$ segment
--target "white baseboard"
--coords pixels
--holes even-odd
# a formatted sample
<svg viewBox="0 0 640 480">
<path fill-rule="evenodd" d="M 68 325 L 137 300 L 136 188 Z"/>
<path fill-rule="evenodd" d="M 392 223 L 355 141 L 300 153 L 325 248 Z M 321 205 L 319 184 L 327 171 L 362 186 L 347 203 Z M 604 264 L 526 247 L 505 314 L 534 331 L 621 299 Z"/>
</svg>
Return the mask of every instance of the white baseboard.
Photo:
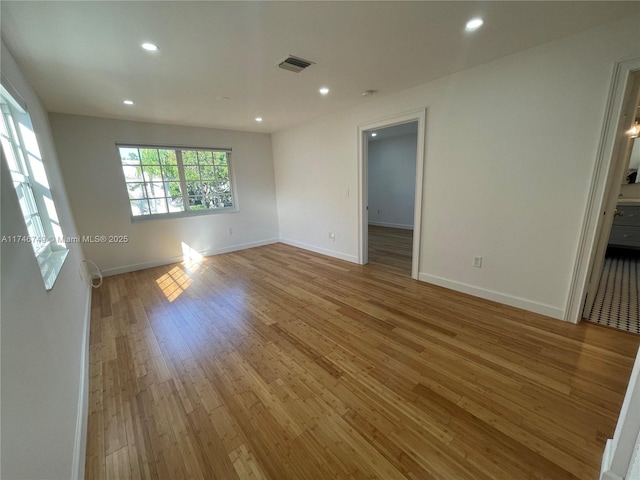
<svg viewBox="0 0 640 480">
<path fill-rule="evenodd" d="M 417 275 L 419 280 L 478 297 L 498 302 L 507 305 L 544 315 L 561 320 L 564 320 L 565 311 L 560 308 L 503 293 L 490 290 L 460 282 L 421 272 Z"/>
<path fill-rule="evenodd" d="M 103 276 L 111 276 L 165 265 L 182 262 L 184 259 L 183 255 L 179 255 L 158 260 L 121 266 L 102 270 Z M 202 251 L 197 251 L 203 256 L 208 256 L 226 253 L 277 243 L 279 240 L 277 238 L 254 242 L 234 245 L 218 249 Z"/>
<path fill-rule="evenodd" d="M 85 475 L 85 464 L 87 437 L 88 418 L 89 386 L 89 339 L 91 312 L 91 287 L 88 287 L 87 298 L 85 312 L 81 350 L 82 354 L 81 362 L 76 426 L 72 466 L 72 480 L 82 480 Z"/>
<path fill-rule="evenodd" d="M 336 258 L 347 261 L 353 263 L 358 263 L 358 259 L 357 256 L 345 254 L 341 252 L 330 250 L 299 242 L 291 240 L 281 238 L 279 241 L 282 243 L 292 246 L 324 255 Z"/>
<path fill-rule="evenodd" d="M 370 225 L 385 227 L 409 230 L 414 230 L 414 226 L 412 225 L 399 224 L 382 222 L 370 221 L 367 223 Z"/>
</svg>

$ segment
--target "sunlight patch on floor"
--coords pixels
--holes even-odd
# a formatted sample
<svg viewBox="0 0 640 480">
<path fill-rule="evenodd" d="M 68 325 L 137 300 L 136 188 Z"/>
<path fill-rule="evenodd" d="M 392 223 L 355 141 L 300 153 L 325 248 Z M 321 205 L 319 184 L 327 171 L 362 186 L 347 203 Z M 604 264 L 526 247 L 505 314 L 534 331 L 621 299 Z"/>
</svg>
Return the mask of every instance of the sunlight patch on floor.
<svg viewBox="0 0 640 480">
<path fill-rule="evenodd" d="M 156 279 L 156 282 L 167 299 L 172 302 L 186 290 L 191 285 L 192 281 L 184 270 L 177 266 L 172 268 L 169 272 Z"/>
</svg>

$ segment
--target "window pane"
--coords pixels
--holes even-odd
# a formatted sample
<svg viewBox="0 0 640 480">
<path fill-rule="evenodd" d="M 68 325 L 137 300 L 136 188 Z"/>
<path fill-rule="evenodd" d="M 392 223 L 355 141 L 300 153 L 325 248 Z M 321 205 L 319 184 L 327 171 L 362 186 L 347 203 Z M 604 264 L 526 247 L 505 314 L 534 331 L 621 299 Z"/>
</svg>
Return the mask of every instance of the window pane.
<svg viewBox="0 0 640 480">
<path fill-rule="evenodd" d="M 16 190 L 17 194 L 22 210 L 24 216 L 32 215 L 38 213 L 37 207 L 33 193 L 29 185 L 25 183 L 21 183 L 16 186 Z"/>
<path fill-rule="evenodd" d="M 142 172 L 142 168 L 139 166 L 123 165 L 123 169 L 126 181 L 129 182 L 137 181 L 139 182 L 143 180 Z"/>
<path fill-rule="evenodd" d="M 9 115 L 4 113 L 4 108 L 7 108 L 3 106 L 3 110 L 0 121 L 0 133 L 4 136 L 9 137 L 10 136 L 7 124 L 8 121 L 11 121 Z"/>
<path fill-rule="evenodd" d="M 37 215 L 33 215 L 26 221 L 28 231 L 30 236 L 34 237 L 37 239 L 41 239 L 45 237 L 45 233 L 40 217 Z"/>
<path fill-rule="evenodd" d="M 208 165 L 206 166 L 200 166 L 200 174 L 202 179 L 205 180 L 213 180 L 215 177 L 215 169 L 212 165 Z"/>
<path fill-rule="evenodd" d="M 155 181 L 162 181 L 161 168 L 158 166 L 147 166 L 146 164 L 143 168 L 143 174 L 144 180 L 148 182 Z"/>
<path fill-rule="evenodd" d="M 227 165 L 227 153 L 225 152 L 213 152 L 213 153 L 215 164 Z"/>
<path fill-rule="evenodd" d="M 56 237 L 63 237 L 54 203 L 52 198 L 44 164 L 37 141 L 36 135 L 28 112 L 19 106 L 3 86 L 0 86 L 0 107 L 2 118 L 1 127 L 2 147 L 10 172 L 27 231 L 40 268 L 46 290 L 51 289 L 66 257 L 67 251 L 61 249 L 45 255 L 44 249 L 51 241 L 64 247 L 64 243 L 56 241 Z M 29 165 L 24 161 L 28 157 Z"/>
<path fill-rule="evenodd" d="M 187 182 L 186 187 L 187 185 L 187 192 L 189 196 L 193 196 L 194 195 L 199 194 L 199 182 Z"/>
<path fill-rule="evenodd" d="M 4 153 L 7 160 L 10 171 L 20 171 L 18 166 L 13 148 L 11 144 L 8 139 L 4 137 L 0 137 L 1 142 Z"/>
<path fill-rule="evenodd" d="M 198 159 L 200 164 L 213 164 L 213 152 L 209 151 L 199 151 L 198 154 Z"/>
<path fill-rule="evenodd" d="M 213 182 L 187 182 L 187 188 L 191 206 L 197 206 L 201 209 L 222 208 L 232 206 L 232 197 L 230 193 L 230 189 L 228 184 L 217 185 Z"/>
<path fill-rule="evenodd" d="M 163 166 L 162 169 L 162 173 L 165 181 L 179 181 L 179 174 L 178 167 L 176 166 Z"/>
<path fill-rule="evenodd" d="M 145 192 L 144 187 L 142 183 L 128 183 L 127 186 L 128 194 L 130 199 L 140 199 L 145 198 Z"/>
<path fill-rule="evenodd" d="M 177 163 L 176 154 L 174 150 L 159 150 L 160 161 L 162 165 L 170 165 L 174 166 L 178 164 Z"/>
<path fill-rule="evenodd" d="M 229 171 L 227 166 L 225 165 L 219 165 L 221 166 L 216 166 L 216 179 L 220 180 L 221 181 L 228 181 L 229 177 Z"/>
<path fill-rule="evenodd" d="M 6 122 L 9 129 L 9 135 L 16 146 L 19 147 L 21 146 L 21 141 L 19 135 L 18 137 L 14 119 L 8 112 L 5 118 L 6 118 Z"/>
<path fill-rule="evenodd" d="M 188 165 L 186 164 L 193 165 L 197 165 L 197 155 L 196 151 L 190 150 L 183 150 L 182 152 L 182 156 L 183 164 Z"/>
<path fill-rule="evenodd" d="M 159 165 L 159 158 L 157 149 L 140 149 L 141 163 L 145 165 Z"/>
<path fill-rule="evenodd" d="M 220 196 L 220 197 L 222 204 L 223 207 L 233 207 L 233 203 L 232 196 L 231 194 L 224 194 Z"/>
<path fill-rule="evenodd" d="M 165 182 L 165 188 L 166 196 L 170 196 L 172 198 L 182 198 L 182 193 L 180 185 L 180 183 L 176 182 Z"/>
<path fill-rule="evenodd" d="M 171 212 L 180 212 L 184 211 L 183 199 L 181 195 L 180 197 L 177 197 L 168 199 L 168 204 L 170 213 Z"/>
<path fill-rule="evenodd" d="M 136 148 L 121 147 L 119 148 L 121 159 L 122 165 L 135 165 L 139 164 L 140 160 L 138 149 Z"/>
<path fill-rule="evenodd" d="M 132 215 L 135 216 L 146 215 L 150 212 L 147 200 L 143 198 L 143 200 L 130 200 Z"/>
<path fill-rule="evenodd" d="M 167 213 L 168 211 L 167 206 L 166 199 L 162 198 L 163 199 L 150 199 L 149 201 L 151 212 L 152 214 Z"/>
<path fill-rule="evenodd" d="M 156 198 L 165 196 L 165 192 L 163 183 L 156 182 L 156 183 L 145 183 L 148 198 Z"/>
<path fill-rule="evenodd" d="M 199 170 L 197 166 L 185 166 L 184 169 L 185 177 L 187 181 L 199 180 L 200 176 L 199 175 Z"/>
<path fill-rule="evenodd" d="M 199 210 L 203 210 L 205 208 L 202 202 L 200 197 L 189 197 L 189 200 L 190 210 L 195 211 Z"/>
</svg>

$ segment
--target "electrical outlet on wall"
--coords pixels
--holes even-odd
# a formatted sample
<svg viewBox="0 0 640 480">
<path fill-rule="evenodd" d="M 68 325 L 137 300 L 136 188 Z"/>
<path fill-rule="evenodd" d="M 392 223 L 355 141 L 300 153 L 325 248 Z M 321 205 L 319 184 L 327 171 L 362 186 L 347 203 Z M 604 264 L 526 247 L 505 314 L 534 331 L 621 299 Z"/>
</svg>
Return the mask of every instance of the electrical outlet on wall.
<svg viewBox="0 0 640 480">
<path fill-rule="evenodd" d="M 480 268 L 481 268 L 482 264 L 482 256 L 474 256 L 473 259 L 473 267 Z"/>
<path fill-rule="evenodd" d="M 335 241 L 335 233 L 331 232 L 328 232 L 328 238 L 332 240 L 333 241 Z"/>
<path fill-rule="evenodd" d="M 234 229 L 230 228 L 228 230 L 228 235 L 232 235 L 233 234 L 233 230 Z"/>
</svg>

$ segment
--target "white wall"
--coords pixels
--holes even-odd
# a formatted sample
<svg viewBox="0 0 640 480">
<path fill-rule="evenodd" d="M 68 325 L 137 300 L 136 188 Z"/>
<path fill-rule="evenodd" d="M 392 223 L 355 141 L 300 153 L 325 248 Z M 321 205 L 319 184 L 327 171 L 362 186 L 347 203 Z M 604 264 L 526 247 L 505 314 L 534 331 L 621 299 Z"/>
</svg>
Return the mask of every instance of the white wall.
<svg viewBox="0 0 640 480">
<path fill-rule="evenodd" d="M 413 229 L 414 217 L 417 135 L 410 134 L 375 140 L 368 140 L 368 184 L 369 224 L 396 228 Z"/>
<path fill-rule="evenodd" d="M 82 251 L 78 245 L 69 245 L 70 251 L 52 290 L 46 291 L 31 245 L 3 243 L 1 247 L 1 419 L 1 458 L 0 476 L 4 479 L 61 479 L 78 478 L 77 473 L 83 471 L 86 421 L 87 363 L 86 335 L 88 326 L 90 291 L 87 281 L 83 281 Z M 65 235 L 75 235 L 76 231 L 66 195 L 46 114 L 39 100 L 3 43 L 1 55 L 1 71 L 26 102 L 37 138 L 57 210 Z M 28 235 L 6 163 L 1 161 L 1 236 Z"/>
<path fill-rule="evenodd" d="M 600 135 L 614 62 L 640 55 L 640 17 L 636 16 L 528 50 L 392 95 L 274 134 L 273 144 L 281 237 L 288 242 L 357 262 L 358 248 L 358 195 L 344 196 L 346 187 L 355 193 L 358 183 L 357 125 L 427 106 L 426 152 L 419 273 L 421 279 L 559 318 L 563 317 Z M 472 256 L 483 255 L 483 268 L 472 268 Z M 326 230 L 336 231 L 336 242 L 327 239 Z"/>
<path fill-rule="evenodd" d="M 283 242 L 357 263 L 358 214 L 357 209 L 357 176 L 358 166 L 356 156 L 357 141 L 356 130 L 357 120 L 347 112 L 322 118 L 317 121 L 272 135 L 280 237 Z M 327 237 L 330 230 L 336 234 L 334 241 Z"/>
<path fill-rule="evenodd" d="M 249 247 L 276 241 L 278 237 L 278 229 L 271 142 L 270 135 L 223 130 L 164 125 L 52 113 L 50 117 L 53 132 L 78 229 L 82 235 L 128 235 L 130 241 L 125 244 L 83 244 L 86 257 L 99 265 L 108 275 L 182 260 L 182 242 L 205 255 Z M 164 220 L 155 220 L 132 223 L 128 198 L 116 143 L 233 148 L 232 157 L 239 213 L 222 213 Z M 230 227 L 234 234 L 227 234 Z"/>
</svg>

